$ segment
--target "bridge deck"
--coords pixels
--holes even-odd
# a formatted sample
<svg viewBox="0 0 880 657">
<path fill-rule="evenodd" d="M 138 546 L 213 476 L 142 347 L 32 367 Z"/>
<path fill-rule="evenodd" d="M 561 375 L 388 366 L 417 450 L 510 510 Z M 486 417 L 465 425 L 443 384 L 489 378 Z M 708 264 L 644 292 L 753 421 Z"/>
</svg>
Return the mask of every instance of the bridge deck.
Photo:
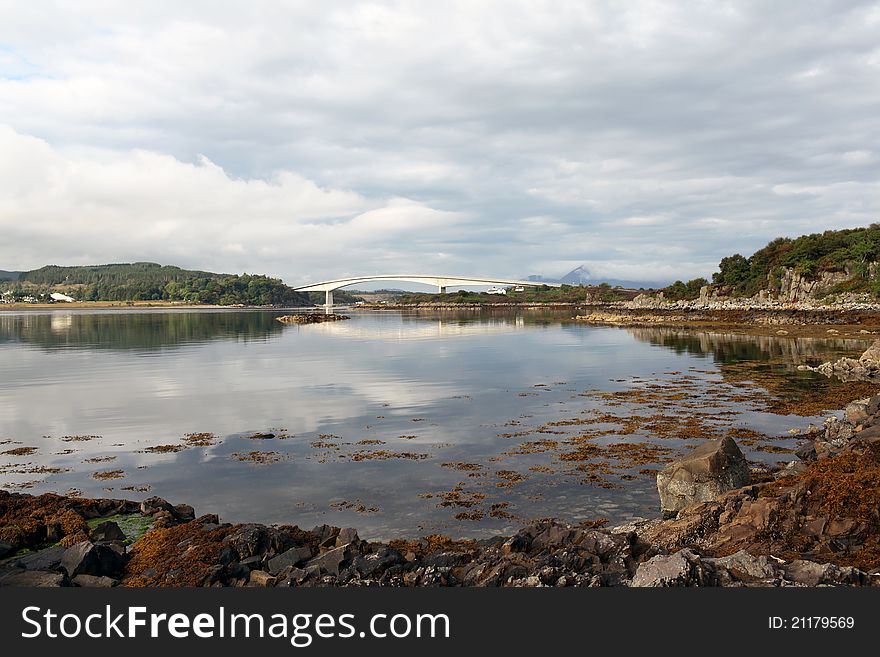
<svg viewBox="0 0 880 657">
<path fill-rule="evenodd" d="M 538 287 L 544 285 L 552 287 L 560 287 L 562 284 L 537 281 L 526 281 L 498 278 L 480 278 L 456 276 L 416 275 L 377 275 L 352 278 L 337 279 L 293 288 L 294 290 L 303 292 L 316 291 L 332 292 L 334 290 L 361 283 L 379 281 L 411 282 L 435 286 L 442 290 L 450 286 L 470 286 L 497 285 Z"/>
</svg>

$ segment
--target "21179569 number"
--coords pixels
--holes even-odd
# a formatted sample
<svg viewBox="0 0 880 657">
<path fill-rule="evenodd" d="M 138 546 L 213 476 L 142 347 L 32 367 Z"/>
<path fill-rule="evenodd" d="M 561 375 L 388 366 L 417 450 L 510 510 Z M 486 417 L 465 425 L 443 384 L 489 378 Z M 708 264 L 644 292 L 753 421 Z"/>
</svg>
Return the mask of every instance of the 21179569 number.
<svg viewBox="0 0 880 657">
<path fill-rule="evenodd" d="M 855 621 L 854 617 L 815 616 L 794 616 L 787 618 L 776 616 L 771 616 L 768 620 L 768 628 L 773 629 L 852 629 L 855 625 Z"/>
</svg>

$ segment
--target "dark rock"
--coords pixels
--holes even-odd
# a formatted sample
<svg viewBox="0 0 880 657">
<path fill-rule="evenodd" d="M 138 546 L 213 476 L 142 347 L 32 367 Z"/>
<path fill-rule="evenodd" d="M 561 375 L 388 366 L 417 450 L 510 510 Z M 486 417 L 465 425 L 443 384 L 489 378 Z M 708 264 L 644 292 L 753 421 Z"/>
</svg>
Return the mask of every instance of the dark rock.
<svg viewBox="0 0 880 657">
<path fill-rule="evenodd" d="M 501 549 L 502 554 L 507 554 L 521 552 L 527 552 L 531 547 L 533 537 L 528 532 L 520 532 L 510 538 L 502 544 Z"/>
<path fill-rule="evenodd" d="M 269 545 L 269 539 L 267 528 L 261 525 L 249 524 L 243 526 L 225 538 L 225 542 L 229 544 L 242 559 L 247 557 L 265 553 Z"/>
<path fill-rule="evenodd" d="M 322 543 L 332 536 L 336 536 L 340 532 L 338 528 L 325 524 L 314 527 L 310 532 L 315 535 L 320 543 Z"/>
<path fill-rule="evenodd" d="M 817 454 L 814 441 L 809 441 L 797 449 L 795 453 L 800 460 L 807 462 L 816 460 Z"/>
<path fill-rule="evenodd" d="M 187 522 L 195 519 L 195 512 L 192 506 L 185 504 L 179 504 L 172 507 L 171 512 L 175 519 L 182 522 Z"/>
<path fill-rule="evenodd" d="M 268 571 L 275 576 L 286 568 L 297 566 L 311 558 L 313 553 L 310 547 L 306 546 L 292 548 L 272 558 L 268 562 Z"/>
<path fill-rule="evenodd" d="M 62 574 L 55 572 L 43 570 L 25 570 L 19 572 L 10 574 L 0 578 L 0 586 L 21 587 L 35 588 L 58 587 L 65 586 L 67 583 L 66 577 Z"/>
<path fill-rule="evenodd" d="M 5 541 L 0 541 L 0 560 L 15 553 L 15 549 L 13 545 Z"/>
<path fill-rule="evenodd" d="M 568 527 L 553 524 L 544 528 L 537 533 L 532 541 L 531 548 L 539 550 L 549 548 L 557 548 L 571 543 L 576 534 L 575 530 Z"/>
<path fill-rule="evenodd" d="M 25 555 L 17 559 L 14 563 L 17 566 L 29 570 L 50 570 L 58 567 L 66 551 L 64 547 L 60 546 L 54 546 L 37 552 Z"/>
<path fill-rule="evenodd" d="M 444 568 L 450 568 L 461 564 L 469 560 L 467 555 L 456 552 L 434 552 L 424 557 L 421 564 L 427 567 Z"/>
<path fill-rule="evenodd" d="M 83 574 L 79 574 L 72 579 L 73 585 L 81 587 L 92 588 L 110 588 L 118 585 L 118 580 L 105 576 L 99 576 Z"/>
<path fill-rule="evenodd" d="M 307 563 L 306 571 L 310 568 L 317 568 L 322 573 L 328 573 L 334 575 L 339 575 L 340 570 L 345 567 L 348 563 L 358 555 L 355 549 L 349 544 L 329 550 L 330 551 L 315 557 Z"/>
<path fill-rule="evenodd" d="M 124 542 L 127 537 L 115 521 L 105 521 L 96 526 L 92 531 L 89 538 L 94 542 L 114 542 L 112 541 Z"/>
<path fill-rule="evenodd" d="M 353 566 L 359 574 L 365 577 L 369 577 L 382 572 L 396 565 L 405 563 L 406 561 L 398 551 L 392 548 L 386 547 L 382 547 L 378 551 L 364 555 L 356 557 L 353 562 Z"/>
<path fill-rule="evenodd" d="M 657 476 L 657 485 L 661 501 L 661 510 L 667 515 L 672 515 L 691 504 L 713 500 L 726 491 L 746 486 L 752 481 L 747 461 L 733 439 L 726 435 L 722 439 L 706 441 L 681 459 L 666 466 Z"/>
<path fill-rule="evenodd" d="M 143 501 L 140 505 L 140 512 L 145 515 L 154 515 L 162 511 L 165 511 L 171 513 L 173 509 L 172 505 L 162 498 L 154 496 Z"/>
<path fill-rule="evenodd" d="M 704 562 L 699 555 L 688 549 L 683 549 L 671 555 L 658 555 L 639 565 L 636 573 L 631 582 L 632 587 L 684 587 L 713 586 L 719 583 L 714 565 L 708 560 Z"/>
<path fill-rule="evenodd" d="M 232 547 L 227 545 L 222 548 L 218 556 L 218 561 L 221 565 L 225 565 L 227 566 L 237 561 L 239 558 L 237 551 Z M 261 561 L 261 556 L 249 557 L 247 558 L 255 558 Z"/>
<path fill-rule="evenodd" d="M 356 543 L 360 540 L 357 533 L 357 530 L 352 528 L 342 528 L 336 537 L 335 546 L 339 547 L 348 543 Z"/>
<path fill-rule="evenodd" d="M 257 555 L 273 555 L 282 553 L 293 546 L 294 541 L 289 531 L 283 528 L 269 527 L 257 524 L 241 525 L 235 532 L 228 535 L 224 540 L 229 545 L 234 548 L 241 559 Z"/>
<path fill-rule="evenodd" d="M 261 555 L 253 555 L 255 556 L 248 557 L 240 561 L 239 564 L 241 566 L 250 569 L 258 569 L 261 565 L 265 558 Z"/>
<path fill-rule="evenodd" d="M 784 467 L 774 473 L 773 478 L 778 480 L 786 477 L 795 476 L 806 472 L 808 466 L 804 461 L 796 460 L 790 462 Z"/>
<path fill-rule="evenodd" d="M 65 552 L 61 561 L 61 566 L 67 573 L 70 578 L 82 574 L 101 576 L 116 576 L 121 570 L 124 564 L 124 558 L 108 545 L 100 544 L 93 544 L 87 540 L 69 547 Z"/>
</svg>

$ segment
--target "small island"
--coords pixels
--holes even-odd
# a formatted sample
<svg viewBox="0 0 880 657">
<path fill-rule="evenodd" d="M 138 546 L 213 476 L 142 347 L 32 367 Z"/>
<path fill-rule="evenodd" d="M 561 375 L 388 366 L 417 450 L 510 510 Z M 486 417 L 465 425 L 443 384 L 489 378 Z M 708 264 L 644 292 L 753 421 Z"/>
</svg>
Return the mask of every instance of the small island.
<svg viewBox="0 0 880 657">
<path fill-rule="evenodd" d="M 338 321 L 351 319 L 350 316 L 332 313 L 321 314 L 317 313 L 301 313 L 303 314 L 285 315 L 277 317 L 276 321 L 287 324 L 311 324 Z"/>
</svg>

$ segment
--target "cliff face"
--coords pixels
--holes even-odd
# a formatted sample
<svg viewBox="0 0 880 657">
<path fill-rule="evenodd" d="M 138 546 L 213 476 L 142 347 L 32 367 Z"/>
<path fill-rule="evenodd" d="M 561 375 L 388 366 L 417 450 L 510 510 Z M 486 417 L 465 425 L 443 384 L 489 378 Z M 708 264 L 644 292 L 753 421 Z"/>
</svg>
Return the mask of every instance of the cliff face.
<svg viewBox="0 0 880 657">
<path fill-rule="evenodd" d="M 857 276 L 848 266 L 844 271 L 822 271 L 814 278 L 808 279 L 791 268 L 785 268 L 781 278 L 779 290 L 775 296 L 781 301 L 796 303 L 810 300 L 822 295 L 835 286 L 846 282 Z"/>
</svg>

